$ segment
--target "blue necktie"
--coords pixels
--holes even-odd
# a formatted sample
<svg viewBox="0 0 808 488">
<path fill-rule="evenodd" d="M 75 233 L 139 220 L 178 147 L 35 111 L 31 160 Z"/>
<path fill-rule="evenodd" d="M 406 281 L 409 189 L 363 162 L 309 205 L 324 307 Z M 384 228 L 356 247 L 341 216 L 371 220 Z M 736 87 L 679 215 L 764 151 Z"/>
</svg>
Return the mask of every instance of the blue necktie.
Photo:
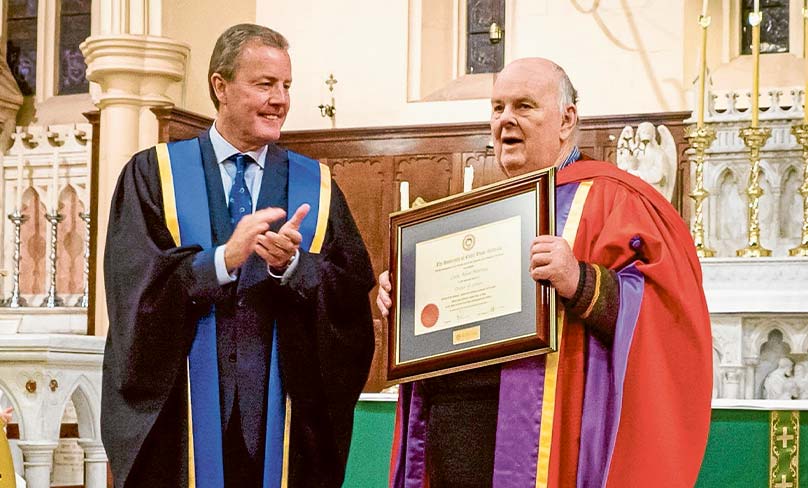
<svg viewBox="0 0 808 488">
<path fill-rule="evenodd" d="M 236 170 L 229 196 L 229 211 L 231 218 L 231 224 L 235 227 L 244 216 L 252 213 L 252 203 L 251 196 L 246 184 L 245 177 L 245 172 L 246 168 L 249 164 L 254 162 L 251 157 L 243 154 L 237 154 L 229 158 L 235 162 Z"/>
</svg>

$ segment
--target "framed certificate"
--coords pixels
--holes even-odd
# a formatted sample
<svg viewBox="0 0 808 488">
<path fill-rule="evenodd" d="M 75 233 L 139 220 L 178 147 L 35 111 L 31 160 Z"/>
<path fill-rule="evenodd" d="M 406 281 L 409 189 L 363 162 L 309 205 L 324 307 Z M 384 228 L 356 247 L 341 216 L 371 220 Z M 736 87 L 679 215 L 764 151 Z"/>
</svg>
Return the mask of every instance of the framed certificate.
<svg viewBox="0 0 808 488">
<path fill-rule="evenodd" d="M 555 290 L 547 284 L 534 282 L 529 273 L 530 246 L 535 235 L 555 234 L 555 168 L 550 168 L 433 202 L 415 209 L 390 214 L 390 270 L 392 306 L 386 329 L 388 352 L 386 379 L 392 383 L 405 382 L 517 359 L 556 350 Z"/>
</svg>

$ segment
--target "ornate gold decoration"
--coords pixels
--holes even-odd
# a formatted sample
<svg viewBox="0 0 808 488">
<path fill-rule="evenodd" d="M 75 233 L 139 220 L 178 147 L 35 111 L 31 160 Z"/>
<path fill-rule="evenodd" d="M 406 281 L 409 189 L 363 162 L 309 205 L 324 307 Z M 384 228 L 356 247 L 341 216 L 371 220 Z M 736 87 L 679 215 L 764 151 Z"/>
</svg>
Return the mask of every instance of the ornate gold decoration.
<svg viewBox="0 0 808 488">
<path fill-rule="evenodd" d="M 770 416 L 770 465 L 769 488 L 797 488 L 799 484 L 799 445 L 800 411 L 771 411 Z"/>
<path fill-rule="evenodd" d="M 327 117 L 331 120 L 332 128 L 335 128 L 336 124 L 335 116 L 336 112 L 334 92 L 334 87 L 338 82 L 331 73 L 325 83 L 328 87 L 329 92 L 330 96 L 330 104 L 321 104 L 317 107 L 321 110 L 320 111 L 322 117 Z"/>
<path fill-rule="evenodd" d="M 413 209 L 418 208 L 427 204 L 428 202 L 423 198 L 419 196 L 413 201 L 412 206 Z"/>
<path fill-rule="evenodd" d="M 808 124 L 792 126 L 791 130 L 797 141 L 802 147 L 803 169 L 803 182 L 799 189 L 799 192 L 803 199 L 803 220 L 802 225 L 801 240 L 799 245 L 789 250 L 789 255 L 807 257 L 808 255 Z"/>
<path fill-rule="evenodd" d="M 704 188 L 703 179 L 703 174 L 706 150 L 714 140 L 716 136 L 714 129 L 708 126 L 691 126 L 687 126 L 685 136 L 690 146 L 695 152 L 694 160 L 695 164 L 695 182 L 693 190 L 689 195 L 694 201 L 695 206 L 694 213 L 694 219 L 691 230 L 698 257 L 714 257 L 716 252 L 705 244 L 704 234 L 703 216 L 702 205 L 704 200 L 709 196 L 709 192 Z"/>
<path fill-rule="evenodd" d="M 760 243 L 759 210 L 759 201 L 764 192 L 759 183 L 760 173 L 760 150 L 771 135 L 771 129 L 758 127 L 748 127 L 740 130 L 740 135 L 746 146 L 750 148 L 750 160 L 751 166 L 746 193 L 748 197 L 748 238 L 746 247 L 735 252 L 738 257 L 760 257 L 771 256 L 771 250 L 764 248 Z"/>
<path fill-rule="evenodd" d="M 492 45 L 497 44 L 502 40 L 503 36 L 503 31 L 502 27 L 497 24 L 496 22 L 492 22 L 489 28 L 489 40 Z"/>
</svg>

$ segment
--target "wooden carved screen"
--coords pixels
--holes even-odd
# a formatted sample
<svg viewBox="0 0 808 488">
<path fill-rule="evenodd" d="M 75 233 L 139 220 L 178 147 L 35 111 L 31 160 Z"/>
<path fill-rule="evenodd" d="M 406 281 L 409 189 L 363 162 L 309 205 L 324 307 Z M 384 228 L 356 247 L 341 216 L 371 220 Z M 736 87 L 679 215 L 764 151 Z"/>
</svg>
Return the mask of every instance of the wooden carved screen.
<svg viewBox="0 0 808 488">
<path fill-rule="evenodd" d="M 285 132 L 280 142 L 285 147 L 319 160 L 330 167 L 334 178 L 344 193 L 369 252 L 376 275 L 386 269 L 389 251 L 388 232 L 388 215 L 399 208 L 399 182 L 409 181 L 411 201 L 420 196 L 428 202 L 462 191 L 464 166 L 474 167 L 474 188 L 505 179 L 496 162 L 490 144 L 491 140 L 488 123 L 459 124 L 397 127 L 342 129 Z M 595 159 L 615 161 L 617 140 L 625 125 L 635 127 L 642 121 L 667 125 L 677 144 L 679 162 L 674 204 L 678 209 L 688 209 L 686 192 L 681 188 L 689 188 L 683 120 L 691 114 L 682 112 L 582 118 L 579 145 L 583 153 Z M 154 109 L 159 121 L 160 141 L 167 141 L 192 137 L 209 126 L 210 119 L 176 109 Z M 383 368 L 387 346 L 380 341 L 381 321 L 374 305 L 375 326 L 377 330 L 377 349 L 366 391 L 377 391 L 383 387 Z"/>
</svg>

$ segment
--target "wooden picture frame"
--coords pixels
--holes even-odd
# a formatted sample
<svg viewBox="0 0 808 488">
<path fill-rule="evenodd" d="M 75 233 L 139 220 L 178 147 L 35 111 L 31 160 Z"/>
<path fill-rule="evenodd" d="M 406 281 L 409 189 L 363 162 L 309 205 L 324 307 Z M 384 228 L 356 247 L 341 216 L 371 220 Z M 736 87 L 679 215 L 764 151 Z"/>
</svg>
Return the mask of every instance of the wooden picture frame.
<svg viewBox="0 0 808 488">
<path fill-rule="evenodd" d="M 534 282 L 529 273 L 530 245 L 536 235 L 555 234 L 555 168 L 548 168 L 464 193 L 435 201 L 414 209 L 393 213 L 390 217 L 390 272 L 392 305 L 385 330 L 388 355 L 386 378 L 388 383 L 406 382 L 551 352 L 557 350 L 555 290 L 548 284 Z"/>
</svg>

